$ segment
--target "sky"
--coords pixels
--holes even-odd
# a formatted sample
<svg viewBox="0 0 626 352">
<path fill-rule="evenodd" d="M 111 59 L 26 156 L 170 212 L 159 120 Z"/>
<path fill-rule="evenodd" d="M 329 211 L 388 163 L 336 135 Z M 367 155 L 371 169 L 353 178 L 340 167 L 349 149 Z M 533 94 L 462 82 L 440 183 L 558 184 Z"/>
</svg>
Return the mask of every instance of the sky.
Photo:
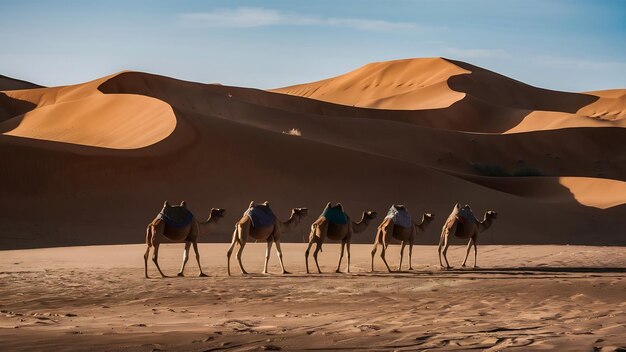
<svg viewBox="0 0 626 352">
<path fill-rule="evenodd" d="M 233 85 L 266 89 L 319 80 L 348 72 L 370 62 L 419 57 L 443 57 L 464 61 L 539 87 L 569 91 L 585 91 L 626 87 L 626 1 L 494 0 L 400 0 L 390 1 L 350 0 L 283 1 L 159 0 L 56 1 L 0 0 L 0 74 L 48 86 L 80 83 L 124 70 L 144 71 L 192 81 Z"/>
</svg>

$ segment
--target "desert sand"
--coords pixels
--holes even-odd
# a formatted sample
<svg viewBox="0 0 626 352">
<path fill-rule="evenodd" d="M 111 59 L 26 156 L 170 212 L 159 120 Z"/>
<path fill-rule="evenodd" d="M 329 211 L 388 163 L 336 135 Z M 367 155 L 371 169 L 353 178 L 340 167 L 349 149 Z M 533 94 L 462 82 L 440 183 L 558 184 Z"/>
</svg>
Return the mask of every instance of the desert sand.
<svg viewBox="0 0 626 352">
<path fill-rule="evenodd" d="M 144 240 L 145 226 L 159 210 L 164 199 L 178 204 L 183 199 L 200 219 L 213 207 L 227 208 L 227 213 L 217 233 L 200 241 L 229 242 L 233 224 L 251 201 L 270 200 L 279 217 L 285 218 L 292 207 L 309 207 L 312 218 L 296 231 L 283 237 L 286 242 L 303 242 L 308 226 L 328 201 L 342 202 L 352 218 L 369 209 L 384 215 L 391 203 L 405 204 L 415 216 L 427 211 L 439 216 L 429 231 L 418 239 L 420 244 L 436 244 L 440 227 L 455 203 L 469 203 L 478 214 L 493 208 L 500 214 L 492 235 L 482 241 L 487 244 L 547 244 L 626 245 L 626 198 L 625 89 L 580 93 L 560 92 L 537 88 L 461 61 L 436 58 L 376 62 L 336 78 L 271 91 L 191 82 L 140 72 L 122 72 L 81 84 L 57 87 L 0 91 L 0 158 L 2 162 L 0 197 L 1 249 L 10 249 L 76 245 L 138 243 Z M 355 243 L 370 243 L 374 238 L 373 228 L 354 239 Z M 283 133 L 293 129 L 301 132 L 300 137 Z"/>
<path fill-rule="evenodd" d="M 204 244 L 200 246 L 204 271 L 211 277 L 198 279 L 195 263 L 191 259 L 186 270 L 187 277 L 156 278 L 158 274 L 152 262 L 149 268 L 152 279 L 143 279 L 143 245 L 102 246 L 0 251 L 0 337 L 4 350 L 85 350 L 164 351 L 335 350 L 348 349 L 401 351 L 406 350 L 588 350 L 613 351 L 626 348 L 626 249 L 622 247 L 550 246 L 482 246 L 479 250 L 479 270 L 438 270 L 436 246 L 416 246 L 414 253 L 415 271 L 387 273 L 380 259 L 376 258 L 376 273 L 368 273 L 370 262 L 370 245 L 353 245 L 351 274 L 332 274 L 338 255 L 338 244 L 326 244 L 320 259 L 323 274 L 304 275 L 304 244 L 287 244 L 283 246 L 286 267 L 294 274 L 282 276 L 274 252 L 270 261 L 270 275 L 261 275 L 265 245 L 252 243 L 247 246 L 243 259 L 250 276 L 226 276 L 226 244 Z M 180 245 L 162 245 L 161 264 L 166 274 L 175 276 L 180 264 L 182 249 Z M 464 254 L 464 246 L 452 246 L 449 253 L 452 264 L 458 266 Z M 398 246 L 391 245 L 388 257 L 394 268 L 399 263 Z"/>
</svg>

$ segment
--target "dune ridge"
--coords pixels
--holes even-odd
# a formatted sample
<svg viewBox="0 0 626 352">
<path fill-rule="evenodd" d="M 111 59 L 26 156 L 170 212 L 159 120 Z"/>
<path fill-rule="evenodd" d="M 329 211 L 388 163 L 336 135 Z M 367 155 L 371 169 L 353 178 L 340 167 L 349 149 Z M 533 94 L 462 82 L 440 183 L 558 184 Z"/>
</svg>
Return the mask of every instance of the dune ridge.
<svg viewBox="0 0 626 352">
<path fill-rule="evenodd" d="M 1 92 L 0 99 L 0 157 L 7 163 L 0 180 L 11 187 L 0 189 L 0 196 L 7 200 L 0 210 L 0 223 L 5 224 L 0 248 L 23 248 L 66 245 L 128 243 L 142 242 L 146 223 L 154 216 L 165 199 L 177 202 L 184 199 L 200 218 L 212 207 L 226 208 L 228 213 L 216 236 L 203 241 L 229 241 L 231 225 L 251 200 L 271 200 L 278 217 L 285 217 L 292 206 L 308 206 L 314 218 L 328 200 L 341 201 L 353 217 L 366 209 L 385 213 L 390 203 L 405 203 L 414 214 L 426 211 L 438 214 L 437 223 L 417 242 L 427 244 L 436 243 L 441 223 L 455 202 L 470 203 L 478 214 L 493 208 L 502 214 L 496 226 L 505 229 L 498 238 L 486 239 L 487 243 L 626 244 L 626 238 L 615 234 L 626 225 L 626 156 L 623 122 L 623 94 L 621 90 L 580 93 L 555 92 L 536 88 L 471 65 L 443 59 L 414 59 L 373 64 L 334 79 L 297 87 L 299 94 L 190 82 L 139 72 L 122 72 L 79 85 Z M 285 241 L 302 242 L 307 230 L 305 226 L 285 236 Z M 373 228 L 353 241 L 365 243 L 373 241 Z M 324 93 L 326 97 L 342 97 L 344 105 L 315 96 Z M 30 219 L 45 216 L 50 226 L 41 226 Z M 302 132 L 299 137 L 281 133 L 294 127 Z M 359 103 L 385 106 L 385 108 L 359 107 Z M 588 118 L 599 113 L 603 118 Z M 395 103 L 403 109 L 391 109 Z"/>
</svg>

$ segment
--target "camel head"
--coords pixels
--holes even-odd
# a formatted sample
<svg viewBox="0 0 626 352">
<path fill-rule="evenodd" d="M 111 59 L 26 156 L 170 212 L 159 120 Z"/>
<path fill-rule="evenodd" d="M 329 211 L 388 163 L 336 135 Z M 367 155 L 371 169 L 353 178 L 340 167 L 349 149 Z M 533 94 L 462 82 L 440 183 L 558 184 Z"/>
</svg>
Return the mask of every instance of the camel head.
<svg viewBox="0 0 626 352">
<path fill-rule="evenodd" d="M 428 226 L 435 218 L 435 214 L 429 213 L 424 213 L 423 216 L 423 222 L 421 226 L 424 230 L 428 227 Z"/>
<path fill-rule="evenodd" d="M 485 213 L 485 217 L 486 221 L 488 218 L 489 220 L 493 219 L 497 219 L 497 212 L 492 210 L 490 210 Z"/>
<path fill-rule="evenodd" d="M 369 221 L 375 219 L 377 215 L 377 213 L 378 212 L 369 210 L 363 212 L 363 220 L 365 220 Z"/>
<path fill-rule="evenodd" d="M 212 208 L 209 215 L 209 218 L 214 219 L 212 218 L 216 219 L 216 220 L 221 218 L 224 217 L 225 213 L 226 210 L 221 208 Z"/>
<path fill-rule="evenodd" d="M 292 211 L 292 215 L 294 215 L 300 218 L 306 217 L 308 214 L 308 208 L 293 208 Z"/>
</svg>

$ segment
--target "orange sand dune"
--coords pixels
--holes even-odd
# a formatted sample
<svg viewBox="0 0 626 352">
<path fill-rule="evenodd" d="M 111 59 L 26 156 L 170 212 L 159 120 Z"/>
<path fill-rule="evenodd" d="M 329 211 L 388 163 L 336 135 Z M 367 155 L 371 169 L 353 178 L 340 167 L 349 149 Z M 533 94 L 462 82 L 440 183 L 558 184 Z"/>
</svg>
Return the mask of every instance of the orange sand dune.
<svg viewBox="0 0 626 352">
<path fill-rule="evenodd" d="M 283 240 L 301 242 L 307 235 L 307 227 L 328 201 L 341 201 L 353 218 L 366 209 L 384 214 L 391 203 L 404 203 L 416 215 L 426 211 L 438 214 L 436 222 L 418 243 L 435 244 L 443 221 L 455 202 L 469 203 L 478 214 L 493 208 L 501 214 L 497 220 L 498 237 L 480 241 L 495 243 L 626 244 L 626 238 L 618 235 L 626 225 L 626 148 L 621 119 L 609 121 L 584 116 L 580 111 L 609 112 L 603 116 L 621 116 L 623 98 L 620 92 L 565 93 L 539 89 L 470 65 L 441 58 L 373 64 L 319 86 L 318 92 L 347 99 L 347 104 L 380 104 L 387 108 L 361 108 L 262 90 L 189 82 L 138 72 L 124 72 L 74 86 L 8 91 L 0 93 L 0 158 L 3 162 L 0 193 L 0 222 L 3 226 L 0 249 L 87 244 L 134 243 L 144 241 L 145 227 L 166 199 L 176 202 L 184 199 L 198 217 L 204 217 L 212 206 L 228 209 L 218 233 L 204 241 L 229 241 L 233 224 L 251 200 L 270 200 L 278 217 L 285 218 L 293 206 L 308 206 L 312 214 L 297 231 L 285 235 Z M 375 225 L 353 239 L 358 243 L 372 243 Z M 282 133 L 293 128 L 300 130 L 301 137 Z M 389 109 L 395 104 L 401 104 L 403 109 Z M 409 106 L 416 99 L 423 105 Z"/>
<path fill-rule="evenodd" d="M 5 135 L 115 149 L 129 149 L 145 147 L 162 140 L 172 133 L 176 125 L 176 119 L 170 106 L 156 99 L 138 95 L 104 95 L 96 89 L 98 85 L 107 80 L 109 77 L 78 85 L 62 87 L 14 91 L 5 92 L 8 97 L 37 105 L 34 109 L 0 123 L 0 129 Z"/>
<path fill-rule="evenodd" d="M 511 133 L 574 127 L 625 127 L 626 103 L 623 89 L 606 93 L 599 92 L 581 93 L 568 93 L 537 88 L 484 69 L 462 62 L 439 58 L 401 60 L 369 64 L 347 74 L 320 81 L 271 90 L 275 92 L 322 100 L 333 103 L 369 108 L 400 110 L 439 110 L 447 108 L 463 111 L 463 116 L 458 116 L 456 123 L 445 126 L 439 123 L 435 127 L 467 131 Z M 461 124 L 461 119 L 477 119 L 472 130 Z M 495 125 L 491 129 L 475 125 Z M 445 113 L 428 111 L 433 115 Z M 425 119 L 421 118 L 419 124 L 423 124 Z"/>
<path fill-rule="evenodd" d="M 346 74 L 317 82 L 292 86 L 273 90 L 275 92 L 294 95 L 346 105 L 362 107 L 386 109 L 423 109 L 444 108 L 463 98 L 465 94 L 453 90 L 444 83 L 452 76 L 471 73 L 441 58 L 430 58 L 428 59 L 411 59 L 372 63 Z"/>
</svg>

